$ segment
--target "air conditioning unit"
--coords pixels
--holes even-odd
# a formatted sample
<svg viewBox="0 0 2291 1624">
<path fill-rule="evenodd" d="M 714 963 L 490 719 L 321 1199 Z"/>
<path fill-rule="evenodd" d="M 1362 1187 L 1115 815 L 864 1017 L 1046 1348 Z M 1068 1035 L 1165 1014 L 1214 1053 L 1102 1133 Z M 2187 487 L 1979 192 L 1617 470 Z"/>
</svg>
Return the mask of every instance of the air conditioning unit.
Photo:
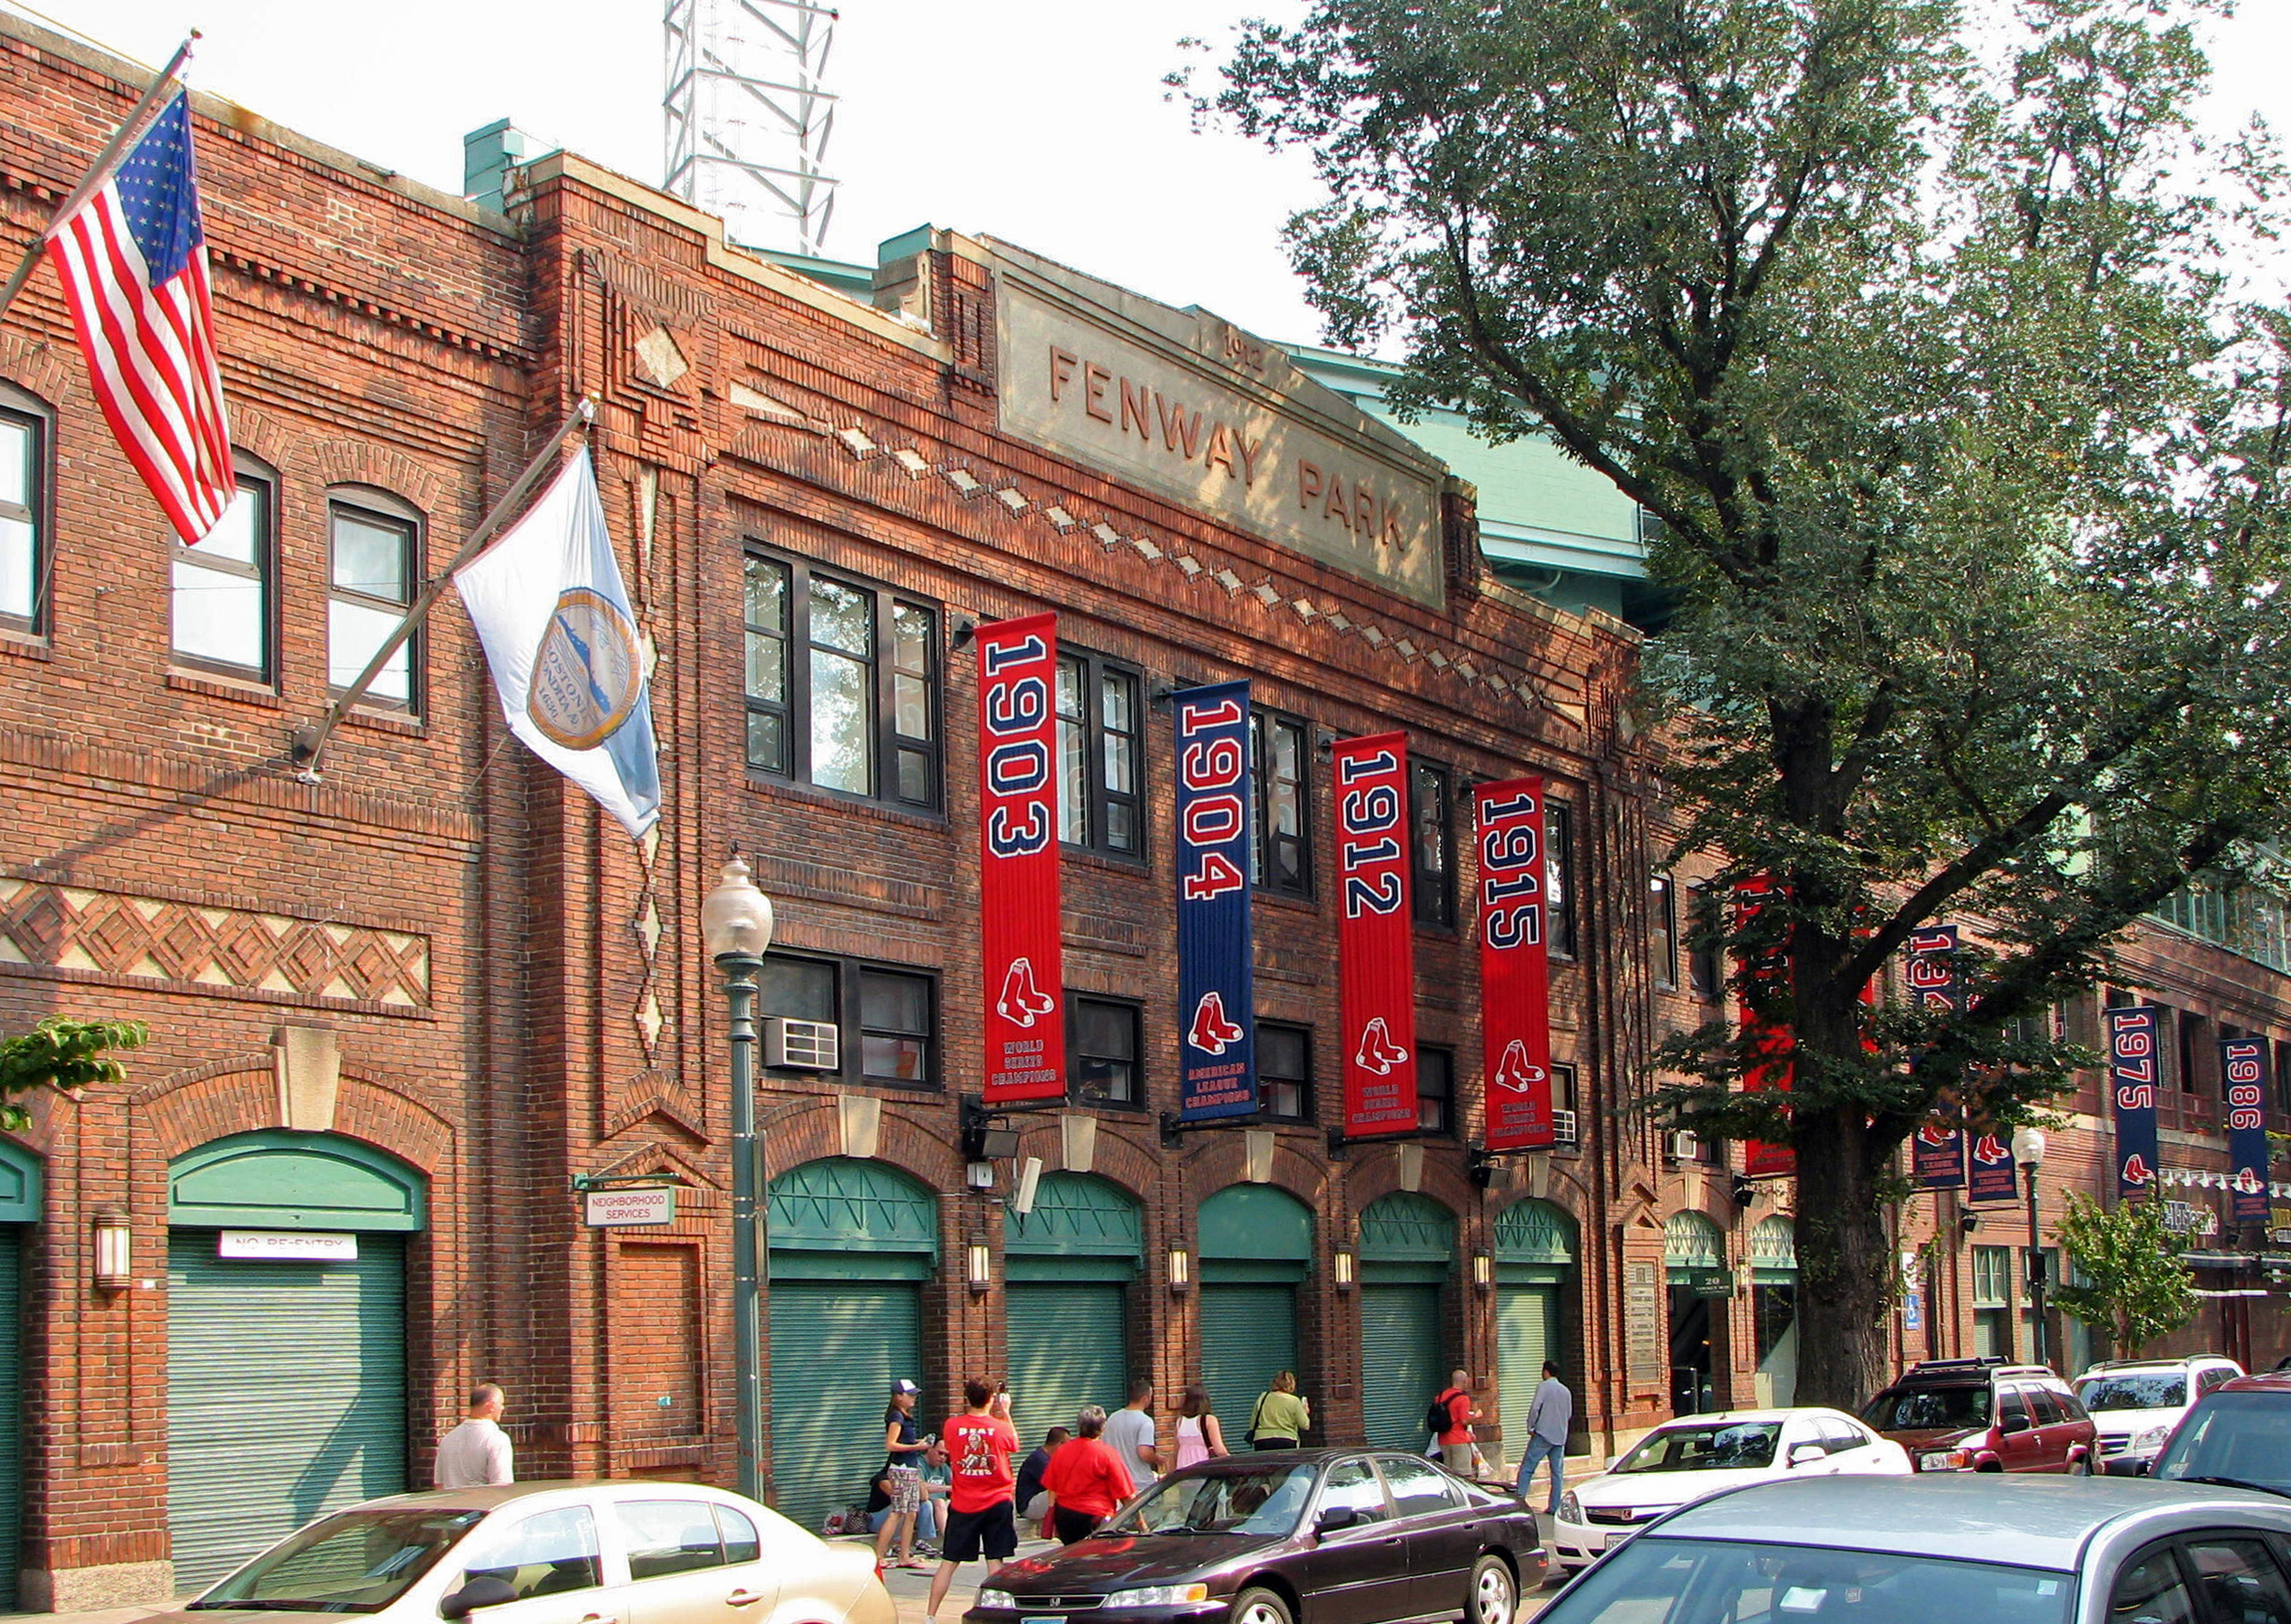
<svg viewBox="0 0 2291 1624">
<path fill-rule="evenodd" d="M 1665 1134 L 1665 1151 L 1672 1160 L 1681 1162 L 1695 1162 L 1701 1160 L 1701 1148 L 1699 1139 L 1694 1132 L 1686 1131 L 1672 1131 Z"/>
<path fill-rule="evenodd" d="M 1577 1115 L 1573 1110 L 1556 1109 L 1553 1115 L 1555 1143 L 1571 1146 L 1579 1142 Z"/>
<path fill-rule="evenodd" d="M 783 1069 L 821 1072 L 840 1071 L 839 1029 L 835 1023 L 772 1016 L 762 1022 L 765 1065 Z"/>
</svg>

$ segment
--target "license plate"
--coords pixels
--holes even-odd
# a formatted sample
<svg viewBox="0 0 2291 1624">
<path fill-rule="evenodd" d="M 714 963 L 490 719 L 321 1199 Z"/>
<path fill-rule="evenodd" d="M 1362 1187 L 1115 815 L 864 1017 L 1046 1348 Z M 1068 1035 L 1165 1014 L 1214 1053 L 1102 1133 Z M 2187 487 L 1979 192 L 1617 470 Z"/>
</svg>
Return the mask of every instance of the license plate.
<svg viewBox="0 0 2291 1624">
<path fill-rule="evenodd" d="M 1020 1620 L 1020 1624 L 1068 1624 L 1064 1615 L 1025 1615 Z"/>
</svg>

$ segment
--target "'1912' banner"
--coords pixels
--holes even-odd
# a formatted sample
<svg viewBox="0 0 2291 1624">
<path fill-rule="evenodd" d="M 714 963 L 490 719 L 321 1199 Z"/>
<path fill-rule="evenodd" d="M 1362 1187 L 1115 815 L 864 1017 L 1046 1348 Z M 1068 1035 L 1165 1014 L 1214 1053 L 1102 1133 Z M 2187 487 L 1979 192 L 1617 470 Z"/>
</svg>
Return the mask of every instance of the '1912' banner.
<svg viewBox="0 0 2291 1624">
<path fill-rule="evenodd" d="M 2227 1109 L 2229 1152 L 2232 1166 L 2229 1220 L 2230 1224 L 2267 1224 L 2269 1217 L 2269 1148 L 2264 1121 L 2269 1065 L 2267 1040 L 2254 1038 L 2226 1038 L 2219 1040 L 2223 1089 Z"/>
<path fill-rule="evenodd" d="M 2153 1190 L 2159 1156 L 2159 1134 L 2157 1119 L 2159 1011 L 2153 1006 L 2126 1006 L 2106 1010 L 2104 1018 L 2114 1117 L 2119 1197 L 2144 1196 Z"/>
<path fill-rule="evenodd" d="M 1475 795 L 1487 1126 L 1486 1147 L 1490 1152 L 1549 1147 L 1555 1142 L 1549 1044 L 1547 948 L 1545 931 L 1546 863 L 1542 779 L 1531 777 L 1480 786 Z"/>
<path fill-rule="evenodd" d="M 1961 1007 L 1958 979 L 1950 956 L 1958 947 L 1958 928 L 1952 926 L 1933 926 L 1913 931 L 1908 939 L 1906 978 L 1912 999 L 1917 1010 L 1957 1010 Z M 1962 1129 L 1936 1119 L 1925 1123 L 1912 1140 L 1913 1176 L 1917 1188 L 1932 1190 L 1964 1188 L 1967 1181 L 1965 1137 Z"/>
<path fill-rule="evenodd" d="M 1173 695 L 1177 787 L 1175 872 L 1177 879 L 1180 1014 L 1186 1025 L 1181 1038 L 1180 1118 L 1191 1122 L 1251 1115 L 1259 1108 L 1253 1048 L 1253 967 L 1249 865 L 1251 793 L 1248 682 L 1241 681 L 1185 689 Z"/>
<path fill-rule="evenodd" d="M 983 978 L 989 996 L 984 1024 L 986 1049 L 982 1098 L 990 1106 L 1065 1097 L 1060 883 L 1054 694 L 1057 681 L 1056 616 L 1047 613 L 980 627 L 977 635 L 980 698 L 981 928 Z"/>
<path fill-rule="evenodd" d="M 1413 926 L 1410 895 L 1408 759 L 1405 735 L 1391 733 L 1339 741 L 1333 752 L 1339 903 L 1340 1007 L 1344 1045 L 1343 1134 L 1349 1139 L 1414 1132 L 1419 1114 L 1413 1011 Z"/>
</svg>

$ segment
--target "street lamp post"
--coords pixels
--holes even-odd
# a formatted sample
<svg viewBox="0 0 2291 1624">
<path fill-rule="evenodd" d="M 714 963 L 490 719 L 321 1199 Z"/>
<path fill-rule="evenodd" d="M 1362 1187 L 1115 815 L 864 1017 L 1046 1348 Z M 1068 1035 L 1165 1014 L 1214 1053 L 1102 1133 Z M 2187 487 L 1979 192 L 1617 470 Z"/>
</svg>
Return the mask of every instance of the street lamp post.
<svg viewBox="0 0 2291 1624">
<path fill-rule="evenodd" d="M 2024 1126 L 2014 1132 L 2011 1142 L 2012 1153 L 2025 1177 L 2028 1233 L 2027 1281 L 2032 1313 L 2032 1362 L 2039 1366 L 2050 1364 L 2044 1303 L 2048 1282 L 2041 1236 L 2038 1201 L 2038 1174 L 2046 1148 L 2045 1135 L 2036 1128 Z"/>
<path fill-rule="evenodd" d="M 760 1298 L 754 1096 L 757 978 L 771 938 L 774 916 L 770 901 L 752 881 L 747 866 L 736 851 L 701 906 L 701 928 L 706 949 L 723 975 L 729 1017 L 732 1154 L 737 1465 L 738 1492 L 752 1499 L 761 1497 Z"/>
</svg>

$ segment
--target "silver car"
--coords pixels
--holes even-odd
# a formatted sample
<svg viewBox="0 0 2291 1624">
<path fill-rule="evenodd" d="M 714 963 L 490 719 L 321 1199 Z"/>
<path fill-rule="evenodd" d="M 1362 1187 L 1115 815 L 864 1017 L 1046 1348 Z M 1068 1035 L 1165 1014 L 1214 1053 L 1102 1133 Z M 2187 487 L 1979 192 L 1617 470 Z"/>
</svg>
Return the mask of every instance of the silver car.
<svg viewBox="0 0 2291 1624">
<path fill-rule="evenodd" d="M 759 1504 L 722 1490 L 686 1484 L 625 1480 L 604 1483 L 545 1483 L 412 1494 L 374 1500 L 320 1518 L 240 1568 L 167 1620 L 200 1624 L 358 1613 L 396 1624 L 468 1620 L 474 1624 L 895 1624 L 895 1610 L 865 1545 L 824 1542 Z"/>
<path fill-rule="evenodd" d="M 2233 1489 L 2102 1478 L 1970 1474 L 1913 1478 L 1831 1477 L 1756 1485 L 1686 1507 L 1608 1552 L 1541 1612 L 1536 1624 L 2250 1624 L 2291 1619 L 2290 1498 Z"/>
</svg>

